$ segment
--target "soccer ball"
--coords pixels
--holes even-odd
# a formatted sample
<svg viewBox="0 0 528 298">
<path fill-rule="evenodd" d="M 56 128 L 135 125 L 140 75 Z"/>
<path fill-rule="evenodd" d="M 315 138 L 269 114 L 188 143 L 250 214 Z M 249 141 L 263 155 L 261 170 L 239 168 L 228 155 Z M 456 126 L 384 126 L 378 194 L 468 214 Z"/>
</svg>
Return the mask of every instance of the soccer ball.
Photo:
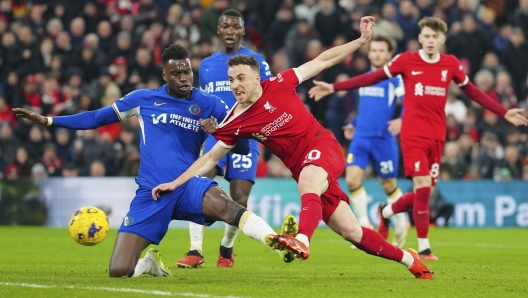
<svg viewBox="0 0 528 298">
<path fill-rule="evenodd" d="M 83 207 L 76 211 L 71 217 L 69 221 L 69 227 L 70 237 L 78 243 L 87 246 L 93 246 L 103 241 L 106 237 L 109 231 L 109 222 L 106 214 L 98 208 L 94 207 Z"/>
</svg>

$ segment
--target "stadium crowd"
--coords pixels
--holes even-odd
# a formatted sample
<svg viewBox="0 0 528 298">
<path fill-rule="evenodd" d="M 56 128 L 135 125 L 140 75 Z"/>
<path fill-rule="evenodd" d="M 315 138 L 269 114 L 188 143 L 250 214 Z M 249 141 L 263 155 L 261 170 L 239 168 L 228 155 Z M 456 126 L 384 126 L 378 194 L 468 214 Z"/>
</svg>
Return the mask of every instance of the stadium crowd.
<svg viewBox="0 0 528 298">
<path fill-rule="evenodd" d="M 198 70 L 201 60 L 219 49 L 219 41 L 216 31 L 218 16 L 226 8 L 235 8 L 244 15 L 246 32 L 244 45 L 266 57 L 274 74 L 314 58 L 325 49 L 359 37 L 358 27 L 361 16 L 372 15 L 378 20 L 373 33 L 389 36 L 397 42 L 397 52 L 419 50 L 417 22 L 424 16 L 438 16 L 448 23 L 449 31 L 444 52 L 454 54 L 478 87 L 506 107 L 528 108 L 528 0 L 479 1 L 475 0 L 233 0 L 48 0 L 0 0 L 0 178 L 11 180 L 22 177 L 73 176 L 136 176 L 139 164 L 139 122 L 137 118 L 98 129 L 77 132 L 59 128 L 42 128 L 14 115 L 10 108 L 23 107 L 48 116 L 73 114 L 110 105 L 127 93 L 140 88 L 155 88 L 162 85 L 161 54 L 170 43 L 178 43 L 190 49 L 194 76 L 194 86 L 198 87 Z M 528 131 L 526 127 L 516 128 L 471 101 L 454 84 L 450 90 L 446 107 L 448 129 L 440 179 L 493 179 L 501 181 L 513 179 L 528 179 Z M 318 103 L 307 97 L 307 91 L 314 85 L 308 81 L 298 86 L 298 92 L 316 118 L 334 133 L 343 146 L 348 146 L 341 128 L 356 116 L 358 91 L 338 92 Z M 330 83 L 369 71 L 366 46 L 343 62 L 319 74 L 316 78 Z M 262 147 L 259 159 L 258 177 L 282 177 L 291 175 L 279 159 Z"/>
</svg>

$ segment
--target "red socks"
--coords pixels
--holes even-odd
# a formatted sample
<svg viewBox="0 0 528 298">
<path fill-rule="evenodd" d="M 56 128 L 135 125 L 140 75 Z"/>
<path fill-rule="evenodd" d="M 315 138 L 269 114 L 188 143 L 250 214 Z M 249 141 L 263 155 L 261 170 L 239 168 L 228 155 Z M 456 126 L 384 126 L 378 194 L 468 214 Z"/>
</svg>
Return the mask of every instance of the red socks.
<svg viewBox="0 0 528 298">
<path fill-rule="evenodd" d="M 427 238 L 428 234 L 430 220 L 429 217 L 429 201 L 431 189 L 430 187 L 424 187 L 416 189 L 415 200 L 413 208 L 413 217 L 417 231 L 418 238 Z"/>
<path fill-rule="evenodd" d="M 320 196 L 314 193 L 307 193 L 301 196 L 301 208 L 299 218 L 299 233 L 306 235 L 310 240 L 322 217 L 322 209 Z"/>
<path fill-rule="evenodd" d="M 404 254 L 402 250 L 394 246 L 389 243 L 377 232 L 368 228 L 362 227 L 363 235 L 359 244 L 356 244 L 357 247 L 362 250 L 369 254 L 381 257 L 387 259 L 396 261 L 401 262 Z"/>
<path fill-rule="evenodd" d="M 412 191 L 401 196 L 397 201 L 392 204 L 392 209 L 394 214 L 405 212 L 408 210 L 412 209 L 415 199 L 415 193 Z"/>
</svg>

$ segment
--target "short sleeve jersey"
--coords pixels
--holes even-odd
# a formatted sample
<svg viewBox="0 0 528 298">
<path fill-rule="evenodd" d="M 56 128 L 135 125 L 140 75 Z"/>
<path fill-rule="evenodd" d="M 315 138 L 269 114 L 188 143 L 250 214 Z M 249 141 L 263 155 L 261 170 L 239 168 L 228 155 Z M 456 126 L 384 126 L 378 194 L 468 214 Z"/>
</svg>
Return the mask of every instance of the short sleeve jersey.
<svg viewBox="0 0 528 298">
<path fill-rule="evenodd" d="M 439 140 L 445 140 L 446 130 L 445 121 L 446 123 L 445 108 L 450 81 L 455 81 L 460 87 L 465 85 L 470 81 L 456 57 L 452 55 L 439 54 L 437 58 L 433 60 L 428 58 L 424 52 L 421 50 L 414 53 L 405 52 L 397 56 L 390 62 L 384 66 L 384 70 L 388 77 L 391 78 L 397 75 L 401 75 L 403 79 L 406 92 L 404 104 L 404 112 L 402 118 L 402 124 L 401 137 L 413 135 Z"/>
<path fill-rule="evenodd" d="M 112 106 L 121 122 L 132 116 L 138 116 L 140 128 L 140 166 L 137 180 L 138 184 L 151 188 L 162 183 L 172 181 L 182 174 L 199 156 L 201 146 L 208 135 L 201 128 L 199 120 L 213 116 L 220 121 L 227 115 L 227 107 L 218 97 L 207 94 L 194 87 L 191 92 L 191 96 L 187 99 L 176 98 L 168 94 L 166 90 L 166 84 L 156 89 L 142 89 L 131 92 L 119 100 L 114 102 Z"/>
<path fill-rule="evenodd" d="M 295 88 L 302 81 L 296 69 L 289 69 L 261 83 L 263 93 L 255 102 L 237 115 L 232 115 L 238 103 L 235 104 L 217 130 L 213 135 L 225 148 L 233 148 L 239 139 L 254 139 L 263 144 L 275 153 L 285 164 L 290 169 L 299 162 L 304 160 L 303 150 L 314 142 L 317 134 L 325 131 L 308 110 L 296 92 Z"/>
<path fill-rule="evenodd" d="M 204 59 L 200 64 L 199 75 L 199 81 L 200 87 L 204 92 L 218 96 L 231 108 L 235 104 L 236 100 L 231 90 L 230 83 L 228 79 L 228 69 L 227 60 L 235 55 L 242 54 L 253 56 L 256 58 L 260 65 L 260 72 L 261 80 L 263 81 L 271 77 L 270 67 L 263 57 L 252 51 L 242 46 L 238 52 L 231 54 L 222 54 L 221 50 Z"/>
</svg>

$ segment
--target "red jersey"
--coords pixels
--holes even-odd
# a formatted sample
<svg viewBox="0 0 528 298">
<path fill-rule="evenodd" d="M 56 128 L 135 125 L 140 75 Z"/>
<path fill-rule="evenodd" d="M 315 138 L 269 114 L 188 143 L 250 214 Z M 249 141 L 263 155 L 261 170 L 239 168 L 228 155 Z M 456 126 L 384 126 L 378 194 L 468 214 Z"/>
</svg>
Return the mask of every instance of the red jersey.
<svg viewBox="0 0 528 298">
<path fill-rule="evenodd" d="M 234 105 L 213 135 L 225 148 L 233 148 L 239 139 L 254 139 L 263 144 L 282 160 L 288 168 L 292 169 L 295 165 L 304 161 L 306 153 L 303 151 L 316 141 L 316 137 L 325 132 L 324 127 L 318 123 L 299 97 L 295 89 L 302 80 L 296 69 L 289 69 L 260 83 L 263 91 L 261 96 L 250 106 L 237 115 L 232 115 L 239 102 Z"/>
<path fill-rule="evenodd" d="M 398 75 L 402 76 L 406 92 L 404 102 L 404 112 L 402 116 L 402 123 L 401 136 L 403 137 L 412 135 L 439 140 L 445 140 L 446 132 L 446 122 L 445 107 L 450 83 L 452 80 L 460 86 L 465 86 L 470 81 L 456 57 L 452 55 L 441 54 L 435 59 L 429 59 L 422 50 L 413 53 L 405 52 L 395 57 L 383 68 L 387 76 L 391 78 Z"/>
</svg>

